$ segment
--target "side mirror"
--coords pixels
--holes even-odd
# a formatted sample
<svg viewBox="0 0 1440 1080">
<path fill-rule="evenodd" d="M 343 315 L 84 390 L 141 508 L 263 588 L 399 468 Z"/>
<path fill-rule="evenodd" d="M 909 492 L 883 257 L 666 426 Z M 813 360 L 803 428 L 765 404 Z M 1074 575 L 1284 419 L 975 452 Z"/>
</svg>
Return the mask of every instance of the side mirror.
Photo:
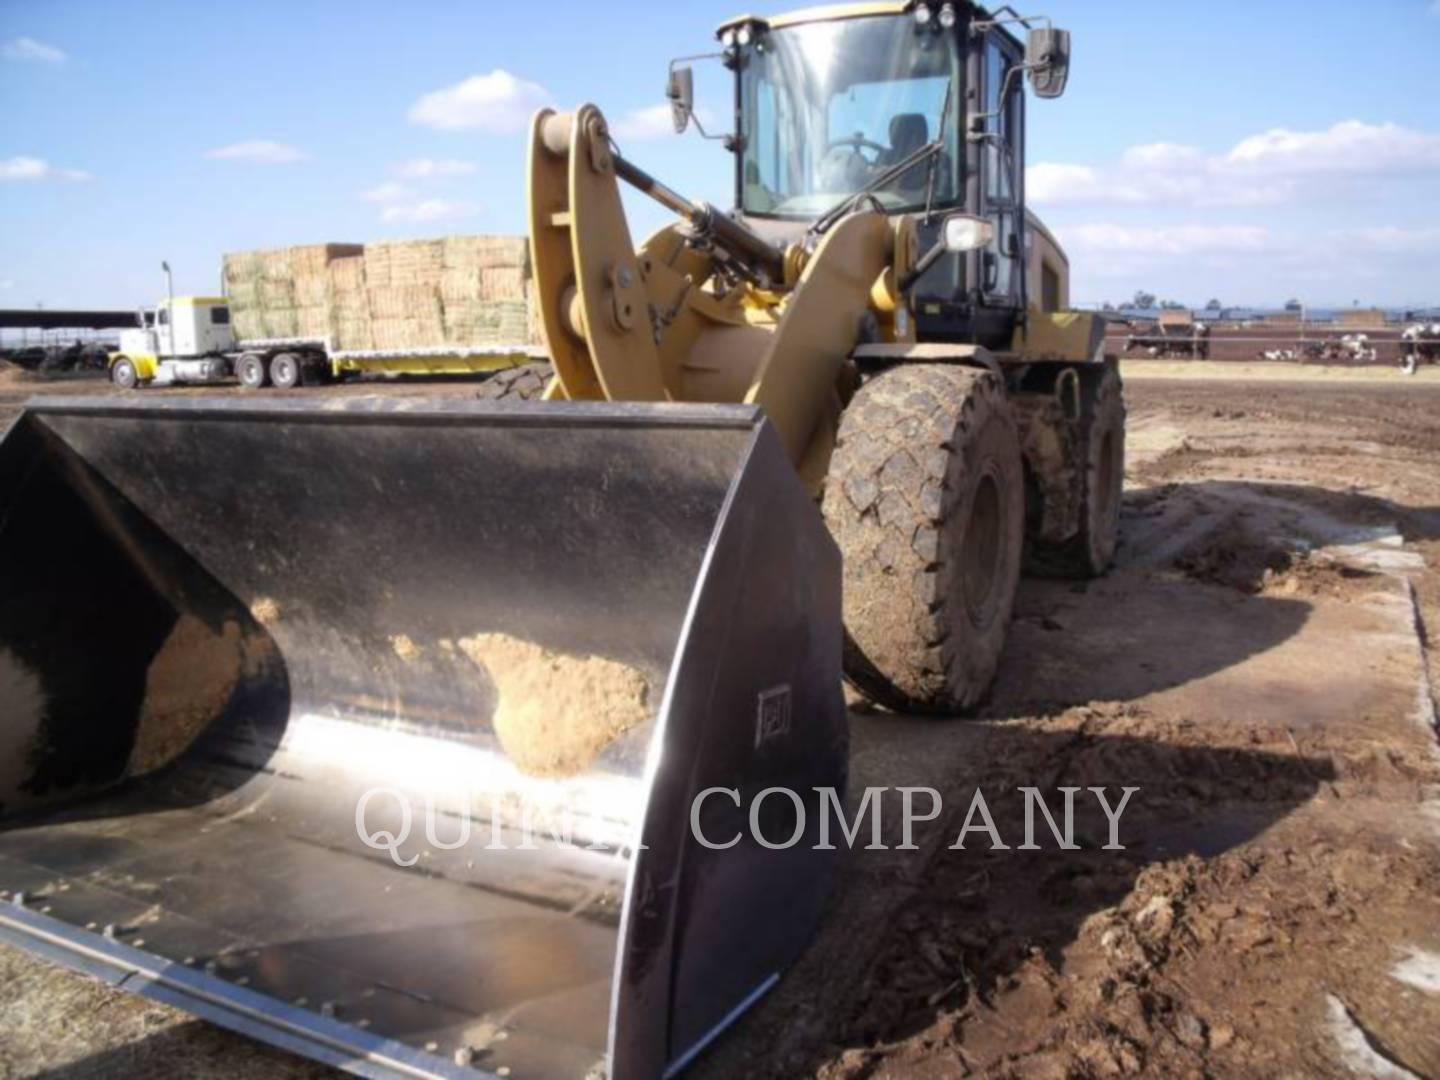
<svg viewBox="0 0 1440 1080">
<path fill-rule="evenodd" d="M 1031 28 L 1028 35 L 1026 47 L 1026 62 L 1033 91 L 1039 98 L 1056 99 L 1063 94 L 1067 83 L 1070 58 L 1070 32 L 1051 27 Z"/>
<path fill-rule="evenodd" d="M 952 214 L 943 223 L 941 243 L 947 253 L 962 253 L 990 246 L 994 239 L 995 231 L 993 223 L 989 220 L 981 217 L 964 214 Z"/>
<path fill-rule="evenodd" d="M 685 132 L 689 124 L 693 113 L 694 97 L 694 83 L 693 70 L 688 66 L 672 66 L 667 80 L 666 95 L 670 102 L 675 133 L 680 134 Z"/>
</svg>

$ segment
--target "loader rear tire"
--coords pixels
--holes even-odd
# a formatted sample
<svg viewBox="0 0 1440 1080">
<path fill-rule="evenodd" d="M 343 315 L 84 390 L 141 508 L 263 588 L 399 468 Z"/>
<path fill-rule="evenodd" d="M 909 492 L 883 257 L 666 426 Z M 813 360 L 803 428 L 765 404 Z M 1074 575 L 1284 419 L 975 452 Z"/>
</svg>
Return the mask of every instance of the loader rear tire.
<svg viewBox="0 0 1440 1080">
<path fill-rule="evenodd" d="M 1097 381 L 1083 391 L 1079 431 L 1082 487 L 1078 531 L 1063 543 L 1049 543 L 1032 537 L 1025 561 L 1025 570 L 1038 576 L 1083 579 L 1097 577 L 1109 570 L 1117 548 L 1124 479 L 1126 413 L 1121 379 L 1116 367 L 1110 363 Z"/>
<path fill-rule="evenodd" d="M 518 366 L 500 371 L 484 381 L 476 395 L 482 400 L 539 400 L 554 373 L 551 364 L 543 361 Z"/>
<path fill-rule="evenodd" d="M 871 378 L 857 393 L 842 417 L 821 509 L 843 556 L 844 663 L 846 679 L 874 702 L 907 713 L 952 714 L 973 708 L 986 694 L 997 668 L 1011 614 L 1022 556 L 1024 509 L 1023 470 L 1018 436 L 1001 379 L 993 373 L 959 366 L 906 364 Z"/>
</svg>

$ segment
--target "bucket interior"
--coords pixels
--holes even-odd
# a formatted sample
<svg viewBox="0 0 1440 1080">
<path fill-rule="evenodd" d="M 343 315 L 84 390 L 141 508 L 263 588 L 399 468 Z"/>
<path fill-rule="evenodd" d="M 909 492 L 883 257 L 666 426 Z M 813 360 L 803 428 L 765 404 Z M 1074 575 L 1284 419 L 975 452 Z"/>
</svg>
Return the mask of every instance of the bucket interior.
<svg viewBox="0 0 1440 1080">
<path fill-rule="evenodd" d="M 509 1067 L 515 1075 L 584 1075 L 604 1058 L 622 903 L 653 764 L 656 723 L 688 607 L 727 497 L 754 438 L 754 415 L 713 409 L 657 421 L 655 411 L 613 406 L 556 411 L 387 406 L 311 410 L 187 402 L 134 408 L 45 404 L 26 411 L 0 442 L 0 888 L 84 941 L 95 933 L 261 1001 L 273 1022 L 339 1020 L 341 1053 L 356 1058 L 395 1042 L 442 1063 L 467 1046 L 481 1068 Z M 522 694 L 542 707 L 506 711 Z"/>
</svg>

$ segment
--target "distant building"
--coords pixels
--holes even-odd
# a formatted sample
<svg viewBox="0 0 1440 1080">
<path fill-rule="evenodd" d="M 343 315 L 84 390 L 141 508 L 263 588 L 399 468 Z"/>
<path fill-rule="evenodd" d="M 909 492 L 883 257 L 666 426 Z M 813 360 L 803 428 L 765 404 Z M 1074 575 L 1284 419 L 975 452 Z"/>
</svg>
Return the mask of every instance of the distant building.
<svg viewBox="0 0 1440 1080">
<path fill-rule="evenodd" d="M 1264 326 L 1283 327 L 1294 327 L 1298 328 L 1301 324 L 1302 316 L 1299 310 L 1285 310 L 1287 311 L 1268 313 L 1262 317 Z"/>
<path fill-rule="evenodd" d="M 1351 309 L 1339 312 L 1337 320 L 1340 326 L 1347 329 L 1383 329 L 1386 325 L 1386 313 L 1380 309 Z"/>
</svg>

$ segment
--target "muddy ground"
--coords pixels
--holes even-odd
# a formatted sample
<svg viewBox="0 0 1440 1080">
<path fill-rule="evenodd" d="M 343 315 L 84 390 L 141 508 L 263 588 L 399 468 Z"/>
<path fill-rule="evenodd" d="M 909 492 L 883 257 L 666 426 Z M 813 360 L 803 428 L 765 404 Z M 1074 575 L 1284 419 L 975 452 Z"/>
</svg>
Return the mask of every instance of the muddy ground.
<svg viewBox="0 0 1440 1080">
<path fill-rule="evenodd" d="M 976 721 L 920 721 L 855 710 L 853 784 L 891 787 L 880 801 L 885 841 L 899 840 L 899 785 L 934 787 L 945 812 L 915 826 L 916 851 L 853 851 L 822 932 L 801 963 L 692 1070 L 718 1076 L 1440 1076 L 1440 768 L 1434 712 L 1440 665 L 1429 648 L 1440 622 L 1440 390 L 1438 382 L 1158 379 L 1139 375 L 1126 383 L 1131 421 L 1122 543 L 1115 571 L 1091 584 L 1026 580 L 995 695 Z M 0 1075 L 312 1076 L 326 1071 L 0 948 Z M 1060 851 L 1041 818 L 1033 851 L 1024 850 L 1023 785 L 1044 789 L 1058 818 L 1060 787 L 1076 787 L 1075 850 Z M 1113 805 L 1123 787 L 1135 787 L 1117 830 L 1123 850 L 1103 850 L 1109 828 L 1086 788 L 1106 787 Z M 952 850 L 978 788 L 1007 851 L 978 829 Z M 28 388 L 0 379 L 0 417 Z"/>
</svg>

